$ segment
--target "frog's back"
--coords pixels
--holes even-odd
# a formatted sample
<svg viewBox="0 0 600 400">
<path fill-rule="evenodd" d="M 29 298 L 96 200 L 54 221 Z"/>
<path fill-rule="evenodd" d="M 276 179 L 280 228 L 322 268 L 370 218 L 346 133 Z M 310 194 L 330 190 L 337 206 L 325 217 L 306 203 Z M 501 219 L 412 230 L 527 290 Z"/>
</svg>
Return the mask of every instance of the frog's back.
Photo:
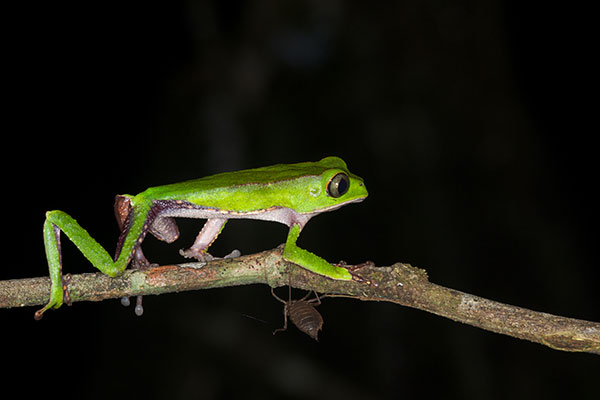
<svg viewBox="0 0 600 400">
<path fill-rule="evenodd" d="M 246 211 L 264 209 L 275 206 L 293 207 L 293 204 L 287 204 L 291 199 L 288 191 L 284 188 L 291 183 L 296 184 L 302 180 L 314 179 L 333 166 L 321 162 L 310 162 L 294 164 L 283 164 L 246 170 L 222 173 L 188 181 L 149 188 L 141 194 L 145 199 L 154 201 L 167 200 L 177 200 L 191 203 L 195 205 L 224 209 L 226 208 Z"/>
</svg>

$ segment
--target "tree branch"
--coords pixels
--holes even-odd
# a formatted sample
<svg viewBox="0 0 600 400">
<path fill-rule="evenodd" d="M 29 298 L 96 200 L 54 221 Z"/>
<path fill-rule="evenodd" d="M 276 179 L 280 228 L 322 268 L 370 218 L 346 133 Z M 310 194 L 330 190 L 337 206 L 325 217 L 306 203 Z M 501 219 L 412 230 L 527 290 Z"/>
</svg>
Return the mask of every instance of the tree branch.
<svg viewBox="0 0 600 400">
<path fill-rule="evenodd" d="M 562 317 L 504 304 L 440 286 L 429 282 L 425 271 L 400 262 L 388 267 L 377 267 L 371 264 L 350 266 L 354 274 L 362 278 L 364 282 L 333 280 L 313 273 L 282 260 L 281 248 L 232 259 L 217 260 L 209 263 L 192 263 L 162 266 L 144 270 L 126 270 L 121 277 L 112 278 L 100 273 L 73 275 L 68 285 L 71 301 L 98 301 L 126 296 L 151 295 L 174 292 L 261 283 L 274 287 L 287 285 L 328 294 L 332 297 L 346 297 L 369 301 L 387 301 L 425 311 L 487 330 L 539 343 L 558 350 L 584 352 L 600 354 L 600 323 Z M 27 279 L 0 281 L 0 308 L 6 308 L 42 305 L 47 302 L 50 289 L 50 279 L 46 277 Z"/>
</svg>

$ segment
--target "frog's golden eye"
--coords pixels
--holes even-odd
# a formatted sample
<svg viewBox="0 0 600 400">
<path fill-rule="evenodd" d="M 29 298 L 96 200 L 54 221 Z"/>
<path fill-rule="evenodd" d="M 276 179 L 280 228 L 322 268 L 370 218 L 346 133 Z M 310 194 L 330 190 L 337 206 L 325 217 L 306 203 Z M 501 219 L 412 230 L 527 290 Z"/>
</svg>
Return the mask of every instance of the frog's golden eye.
<svg viewBox="0 0 600 400">
<path fill-rule="evenodd" d="M 349 179 L 347 175 L 343 173 L 338 173 L 330 180 L 327 186 L 327 192 L 329 196 L 336 198 L 340 197 L 347 193 L 350 183 Z"/>
</svg>

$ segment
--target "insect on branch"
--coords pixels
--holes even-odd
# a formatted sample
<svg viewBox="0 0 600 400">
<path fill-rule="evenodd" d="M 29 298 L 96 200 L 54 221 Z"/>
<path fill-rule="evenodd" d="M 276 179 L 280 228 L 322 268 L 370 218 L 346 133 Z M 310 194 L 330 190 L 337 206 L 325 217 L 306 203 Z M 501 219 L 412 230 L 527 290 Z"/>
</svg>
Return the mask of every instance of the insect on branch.
<svg viewBox="0 0 600 400">
<path fill-rule="evenodd" d="M 305 333 L 318 342 L 318 333 L 322 329 L 324 321 L 321 314 L 314 308 L 322 303 L 316 291 L 314 292 L 315 298 L 308 300 L 308 298 L 313 292 L 309 291 L 303 298 L 296 300 L 292 300 L 291 290 L 291 286 L 288 286 L 289 293 L 288 297 L 288 301 L 282 299 L 275 294 L 273 288 L 271 288 L 271 293 L 274 298 L 284 304 L 284 323 L 283 327 L 275 330 L 273 334 L 278 332 L 287 330 L 288 317 L 300 331 Z"/>
</svg>

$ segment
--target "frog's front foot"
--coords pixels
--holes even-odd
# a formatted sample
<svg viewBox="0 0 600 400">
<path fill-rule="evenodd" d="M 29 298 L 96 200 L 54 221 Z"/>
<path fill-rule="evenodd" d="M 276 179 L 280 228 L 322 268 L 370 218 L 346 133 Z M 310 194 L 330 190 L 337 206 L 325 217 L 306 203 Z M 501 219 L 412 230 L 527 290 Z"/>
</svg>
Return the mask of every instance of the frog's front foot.
<svg viewBox="0 0 600 400">
<path fill-rule="evenodd" d="M 375 265 L 375 263 L 371 261 L 367 261 L 363 263 L 355 265 L 348 265 L 343 261 L 342 261 L 336 265 L 345 269 L 349 272 L 351 276 L 353 281 L 360 283 L 365 283 L 371 286 L 377 286 L 377 284 L 368 279 L 365 278 L 359 274 L 360 270 L 365 267 L 371 267 Z"/>
<path fill-rule="evenodd" d="M 201 262 L 207 262 L 219 259 L 222 259 L 219 257 L 212 256 L 212 255 L 205 251 L 195 249 L 192 247 L 188 249 L 180 249 L 180 255 L 187 258 L 194 258 Z M 222 258 L 228 259 L 239 257 L 242 253 L 236 249 Z"/>
<path fill-rule="evenodd" d="M 215 258 L 207 252 L 202 250 L 200 250 L 196 249 L 192 247 L 188 249 L 182 249 L 178 252 L 184 257 L 189 258 L 194 258 L 199 261 L 202 262 L 206 262 L 214 260 Z"/>
</svg>

